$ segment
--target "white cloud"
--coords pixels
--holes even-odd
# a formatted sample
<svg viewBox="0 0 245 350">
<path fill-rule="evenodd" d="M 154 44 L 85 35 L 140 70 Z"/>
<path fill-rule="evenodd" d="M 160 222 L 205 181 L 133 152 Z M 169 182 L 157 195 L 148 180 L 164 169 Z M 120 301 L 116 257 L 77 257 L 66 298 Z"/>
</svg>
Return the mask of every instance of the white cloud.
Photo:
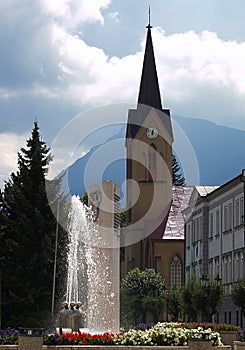
<svg viewBox="0 0 245 350">
<path fill-rule="evenodd" d="M 110 5 L 110 0 L 95 0 L 91 1 L 85 0 L 49 0 L 39 0 L 44 12 L 45 12 L 59 22 L 64 27 L 74 28 L 78 25 L 85 22 L 94 22 L 98 21 L 102 24 L 104 24 L 104 19 L 101 10 L 106 8 Z"/>
<path fill-rule="evenodd" d="M 217 114 L 220 107 L 220 100 L 224 99 L 223 103 L 225 114 L 221 117 L 228 118 L 227 113 L 231 113 L 231 106 L 235 107 L 239 99 L 240 115 L 245 112 L 245 83 L 243 77 L 245 73 L 245 43 L 238 43 L 234 41 L 223 41 L 214 33 L 206 31 L 200 33 L 190 32 L 166 35 L 161 28 L 154 28 L 152 32 L 159 79 L 164 100 L 167 99 L 180 115 L 185 113 L 194 116 L 214 117 L 213 113 Z M 68 33 L 56 25 L 53 32 L 53 42 L 59 52 L 59 58 L 60 80 L 63 84 L 61 95 L 66 98 L 80 103 L 93 105 L 118 101 L 136 101 L 139 86 L 145 43 L 145 38 L 142 42 L 142 50 L 132 55 L 125 56 L 121 58 L 107 56 L 102 49 L 89 46 L 79 37 Z M 217 95 L 217 107 L 213 97 L 214 91 Z M 207 102 L 212 100 L 212 106 Z M 234 94 L 237 98 L 235 103 Z"/>
<path fill-rule="evenodd" d="M 17 170 L 17 154 L 21 147 L 25 146 L 25 142 L 28 137 L 28 134 L 16 135 L 18 134 L 10 133 L 3 133 L 1 134 L 0 135 L 0 147 L 2 150 L 1 154 L 0 167 L 0 188 L 4 187 L 3 186 L 4 180 L 7 180 L 11 172 L 13 172 Z"/>
<path fill-rule="evenodd" d="M 111 19 L 112 19 L 117 23 L 119 23 L 120 22 L 119 17 L 119 12 L 111 12 L 108 14 Z"/>
<path fill-rule="evenodd" d="M 9 54 L 5 56 L 4 49 L 0 62 L 7 83 L 0 87 L 0 99 L 8 100 L 21 96 L 39 97 L 65 101 L 71 105 L 77 104 L 94 106 L 106 103 L 137 100 L 145 43 L 145 34 L 140 51 L 123 57 L 109 57 L 102 48 L 89 45 L 84 38 L 74 34 L 81 30 L 80 24 L 93 21 L 104 23 L 103 14 L 103 9 L 108 8 L 108 15 L 117 21 L 119 13 L 110 11 L 110 0 L 94 0 L 89 2 L 85 0 L 40 0 L 36 2 L 23 0 L 21 7 L 17 0 L 0 3 L 0 16 L 5 29 L 16 38 L 16 42 L 21 43 L 13 55 Z M 245 128 L 245 122 L 243 116 L 245 112 L 245 42 L 227 41 L 222 40 L 214 33 L 207 31 L 199 33 L 192 31 L 167 35 L 161 27 L 153 28 L 152 33 L 160 85 L 164 104 L 174 112 L 180 114 L 208 118 L 228 126 L 234 110 L 237 119 L 232 126 Z M 19 31 L 19 35 L 13 35 L 14 31 Z M 122 45 L 126 44 L 121 36 Z"/>
</svg>

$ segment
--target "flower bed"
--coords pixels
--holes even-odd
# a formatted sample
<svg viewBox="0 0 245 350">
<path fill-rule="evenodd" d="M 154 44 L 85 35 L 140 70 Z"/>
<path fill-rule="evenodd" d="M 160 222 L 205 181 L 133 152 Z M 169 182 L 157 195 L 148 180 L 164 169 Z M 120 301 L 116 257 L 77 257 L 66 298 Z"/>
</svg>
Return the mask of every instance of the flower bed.
<svg viewBox="0 0 245 350">
<path fill-rule="evenodd" d="M 0 329 L 0 345 L 10 345 L 17 344 L 18 342 L 18 336 L 20 335 L 20 331 L 15 329 L 9 328 L 5 328 L 7 329 Z"/>
<path fill-rule="evenodd" d="M 66 333 L 61 335 L 57 334 L 47 335 L 44 336 L 44 345 L 110 345 L 114 344 L 114 339 L 115 335 L 110 333 L 98 334 L 81 333 L 77 332 L 79 333 Z"/>
<path fill-rule="evenodd" d="M 229 324 L 215 324 L 207 322 L 192 322 L 188 323 L 180 323 L 180 326 L 186 328 L 191 329 L 201 327 L 204 329 L 210 329 L 217 332 L 224 331 L 235 331 L 239 332 L 240 331 L 240 327 L 235 325 Z"/>
<path fill-rule="evenodd" d="M 73 333 L 44 335 L 43 340 L 43 344 L 47 346 L 58 346 L 66 346 L 73 345 L 78 346 L 93 345 L 113 346 L 111 345 L 123 346 L 187 346 L 189 340 L 209 340 L 213 346 L 218 346 L 222 344 L 221 342 L 220 335 L 215 329 L 227 327 L 223 325 L 214 325 L 207 323 L 166 323 L 158 323 L 148 329 L 132 329 L 127 332 L 118 334 L 107 333 L 94 335 L 86 333 Z M 0 344 L 18 344 L 18 339 L 19 331 L 8 328 L 9 329 L 0 332 Z"/>
<path fill-rule="evenodd" d="M 201 340 L 203 339 L 210 340 L 213 346 L 223 345 L 222 344 L 219 333 L 214 331 L 209 328 L 204 328 L 200 326 L 196 328 L 187 328 L 182 324 L 170 322 L 172 323 L 158 323 L 150 329 L 143 331 L 134 329 L 129 331 L 114 338 L 115 344 L 126 345 L 147 345 L 154 346 L 159 345 L 180 346 L 184 346 L 188 344 L 188 340 L 197 339 Z"/>
</svg>

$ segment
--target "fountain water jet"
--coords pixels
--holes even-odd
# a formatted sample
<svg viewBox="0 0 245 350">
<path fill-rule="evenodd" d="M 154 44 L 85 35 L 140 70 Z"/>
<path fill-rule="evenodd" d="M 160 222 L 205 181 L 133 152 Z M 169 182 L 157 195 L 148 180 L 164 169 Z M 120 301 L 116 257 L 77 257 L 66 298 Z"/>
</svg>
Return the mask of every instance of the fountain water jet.
<svg viewBox="0 0 245 350">
<path fill-rule="evenodd" d="M 68 259 L 68 272 L 66 298 L 67 305 L 75 304 L 76 305 L 81 304 L 81 311 L 82 327 L 89 329 L 90 332 L 105 332 L 110 331 L 115 333 L 119 331 L 119 253 L 119 248 L 107 247 L 103 247 L 103 238 L 100 232 L 100 227 L 94 223 L 92 210 L 84 205 L 77 196 L 73 196 L 71 200 L 71 208 L 69 216 L 68 232 L 69 236 Z M 69 317 L 73 317 L 72 312 Z"/>
</svg>

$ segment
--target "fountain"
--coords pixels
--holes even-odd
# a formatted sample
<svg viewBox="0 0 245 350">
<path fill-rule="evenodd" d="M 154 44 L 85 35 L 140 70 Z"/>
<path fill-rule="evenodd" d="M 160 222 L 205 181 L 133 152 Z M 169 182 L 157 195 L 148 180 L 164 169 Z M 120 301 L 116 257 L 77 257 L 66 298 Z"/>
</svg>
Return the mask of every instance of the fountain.
<svg viewBox="0 0 245 350">
<path fill-rule="evenodd" d="M 67 283 L 66 300 L 60 313 L 60 328 L 69 328 L 76 332 L 80 329 L 85 329 L 90 332 L 95 333 L 111 332 L 115 333 L 119 331 L 119 248 L 109 247 L 103 245 L 103 238 L 101 234 L 99 225 L 94 224 L 93 211 L 84 205 L 77 196 L 73 196 L 71 200 L 71 207 L 69 217 L 68 231 L 69 235 L 68 260 L 68 274 Z"/>
</svg>

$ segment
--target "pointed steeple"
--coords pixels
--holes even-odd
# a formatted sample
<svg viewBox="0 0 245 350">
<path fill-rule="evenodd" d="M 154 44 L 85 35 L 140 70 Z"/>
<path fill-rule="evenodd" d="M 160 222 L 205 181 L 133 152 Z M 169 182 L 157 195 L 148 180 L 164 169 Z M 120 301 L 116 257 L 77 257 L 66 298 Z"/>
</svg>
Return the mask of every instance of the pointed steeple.
<svg viewBox="0 0 245 350">
<path fill-rule="evenodd" d="M 142 104 L 150 106 L 162 111 L 162 106 L 159 86 L 157 73 L 153 46 L 151 34 L 150 15 L 150 8 L 149 10 L 149 23 L 146 28 L 147 28 L 147 35 L 145 51 L 142 72 L 138 100 L 138 104 Z"/>
</svg>

